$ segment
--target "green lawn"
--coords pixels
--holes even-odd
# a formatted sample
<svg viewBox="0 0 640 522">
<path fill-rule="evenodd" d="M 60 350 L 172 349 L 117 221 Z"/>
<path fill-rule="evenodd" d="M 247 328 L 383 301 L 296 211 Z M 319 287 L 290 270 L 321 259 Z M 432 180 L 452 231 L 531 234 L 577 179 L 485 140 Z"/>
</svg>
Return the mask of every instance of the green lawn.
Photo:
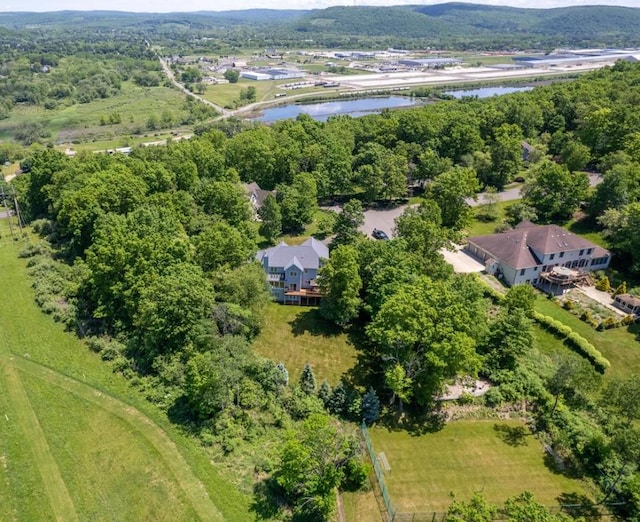
<svg viewBox="0 0 640 522">
<path fill-rule="evenodd" d="M 627 328 L 619 328 L 598 332 L 580 319 L 563 309 L 556 303 L 540 295 L 536 301 L 536 310 L 561 321 L 592 343 L 611 364 L 611 368 L 606 371 L 606 376 L 626 377 L 640 374 L 640 325 L 634 325 Z"/>
<path fill-rule="evenodd" d="M 347 522 L 383 522 L 382 513 L 372 488 L 368 491 L 348 492 L 342 494 L 343 506 L 344 511 Z"/>
<path fill-rule="evenodd" d="M 470 237 L 474 236 L 491 234 L 495 233 L 495 229 L 502 221 L 505 217 L 505 211 L 507 208 L 515 203 L 514 201 L 498 202 L 496 206 L 497 206 L 499 217 L 494 221 L 484 221 L 477 218 L 478 214 L 482 211 L 480 207 L 473 207 L 473 218 L 471 224 L 464 229 Z"/>
<path fill-rule="evenodd" d="M 584 217 L 580 219 L 573 219 L 567 223 L 566 228 L 572 232 L 596 244 L 605 248 L 611 248 L 607 241 L 602 234 L 602 229 L 599 227 L 592 221 Z"/>
<path fill-rule="evenodd" d="M 249 498 L 219 476 L 202 449 L 168 422 L 164 414 L 145 400 L 122 376 L 116 374 L 81 342 L 37 308 L 26 270 L 26 260 L 17 258 L 17 252 L 24 246 L 4 239 L 0 244 L 0 273 L 5 284 L 5 298 L 0 300 L 0 434 L 0 520 L 249 520 Z"/>
<path fill-rule="evenodd" d="M 566 493 L 586 494 L 582 484 L 554 471 L 546 466 L 545 452 L 539 441 L 533 437 L 520 421 L 491 421 L 457 421 L 449 423 L 440 431 L 419 436 L 405 431 L 392 431 L 382 428 L 370 429 L 375 451 L 385 453 L 391 470 L 385 478 L 394 507 L 400 512 L 419 512 L 444 511 L 452 501 L 452 494 L 459 499 L 468 500 L 475 492 L 482 492 L 489 502 L 499 503 L 526 490 L 531 491 L 539 502 L 548 505 L 557 505 L 559 495 Z"/>
<path fill-rule="evenodd" d="M 207 86 L 206 92 L 203 97 L 206 99 L 222 106 L 230 105 L 233 101 L 239 99 L 240 90 L 252 86 L 256 88 L 256 101 L 261 101 L 273 99 L 277 93 L 285 92 L 289 94 L 302 92 L 300 91 L 288 91 L 276 88 L 280 85 L 290 83 L 297 81 L 303 81 L 303 79 L 282 81 L 284 80 L 274 80 L 258 81 L 240 78 L 238 82 L 234 84 L 231 83 Z"/>
<path fill-rule="evenodd" d="M 254 349 L 259 353 L 275 361 L 283 362 L 289 371 L 291 382 L 297 381 L 303 368 L 307 362 L 311 363 L 318 383 L 326 378 L 332 386 L 337 384 L 344 373 L 355 365 L 356 352 L 345 334 L 330 323 L 320 317 L 317 308 L 309 307 L 287 306 L 274 303 L 268 306 L 265 316 L 265 326 L 253 344 Z"/>
</svg>

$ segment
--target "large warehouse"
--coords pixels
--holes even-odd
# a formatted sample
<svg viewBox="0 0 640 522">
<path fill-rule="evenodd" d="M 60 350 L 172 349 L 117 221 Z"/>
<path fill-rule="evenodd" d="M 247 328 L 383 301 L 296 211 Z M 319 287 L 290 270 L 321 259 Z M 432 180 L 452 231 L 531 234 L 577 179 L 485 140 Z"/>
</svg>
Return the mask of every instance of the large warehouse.
<svg viewBox="0 0 640 522">
<path fill-rule="evenodd" d="M 262 69 L 255 71 L 249 70 L 243 71 L 239 74 L 243 78 L 259 81 L 264 80 L 285 80 L 305 77 L 305 73 L 302 71 L 294 69 L 274 68 L 269 69 Z"/>
<path fill-rule="evenodd" d="M 399 64 L 404 65 L 409 67 L 420 68 L 432 68 L 442 66 L 459 64 L 462 63 L 462 60 L 455 58 L 430 58 L 428 59 L 403 59 L 398 61 Z"/>
<path fill-rule="evenodd" d="M 589 50 L 584 50 L 566 51 L 547 55 L 527 56 L 516 56 L 512 58 L 516 63 L 524 67 L 531 68 L 540 68 L 564 66 L 579 65 L 587 63 L 610 62 L 612 63 L 618 60 L 630 60 L 637 61 L 640 57 L 639 51 L 635 50 L 601 49 L 591 49 Z"/>
</svg>

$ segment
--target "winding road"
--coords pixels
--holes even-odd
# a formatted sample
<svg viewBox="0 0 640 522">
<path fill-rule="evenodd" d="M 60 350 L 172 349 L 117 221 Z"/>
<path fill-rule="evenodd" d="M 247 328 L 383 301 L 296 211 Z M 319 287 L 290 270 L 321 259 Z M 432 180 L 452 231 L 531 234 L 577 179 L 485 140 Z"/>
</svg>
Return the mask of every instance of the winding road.
<svg viewBox="0 0 640 522">
<path fill-rule="evenodd" d="M 403 205 L 386 209 L 371 209 L 364 212 L 365 221 L 360 230 L 370 237 L 375 228 L 380 229 L 391 235 L 395 227 L 395 221 L 404 211 L 408 205 Z M 523 184 L 519 184 L 502 191 L 497 194 L 499 201 L 503 202 L 508 201 L 514 201 L 521 198 L 520 191 Z M 475 199 L 469 197 L 466 201 L 472 207 L 484 204 L 484 193 L 479 193 Z M 597 186 L 602 180 L 600 174 L 588 173 L 590 186 L 593 187 Z"/>
</svg>

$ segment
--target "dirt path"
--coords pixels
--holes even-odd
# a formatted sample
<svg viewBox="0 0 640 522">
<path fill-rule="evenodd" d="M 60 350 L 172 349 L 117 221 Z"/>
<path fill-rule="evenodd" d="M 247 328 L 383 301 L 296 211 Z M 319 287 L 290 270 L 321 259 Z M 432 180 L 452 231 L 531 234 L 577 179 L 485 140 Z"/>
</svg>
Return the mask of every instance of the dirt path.
<svg viewBox="0 0 640 522">
<path fill-rule="evenodd" d="M 22 371 L 55 386 L 59 387 L 105 410 L 123 420 L 150 442 L 156 450 L 172 473 L 176 481 L 184 492 L 187 499 L 202 521 L 223 521 L 223 517 L 209 496 L 200 480 L 196 477 L 174 443 L 161 428 L 137 409 L 119 400 L 88 385 L 40 364 L 18 356 L 11 356 L 12 363 Z M 61 520 L 73 520 L 66 517 Z"/>
<path fill-rule="evenodd" d="M 213 108 L 221 114 L 220 118 L 227 117 L 233 115 L 233 112 L 226 109 L 221 106 L 207 100 L 202 97 L 197 95 L 189 90 L 175 78 L 173 72 L 165 61 L 157 54 L 158 59 L 167 78 L 171 81 L 174 86 L 189 96 Z"/>
<path fill-rule="evenodd" d="M 17 422 L 23 434 L 25 443 L 29 445 L 33 454 L 33 460 L 42 477 L 46 493 L 52 513 L 56 520 L 63 522 L 79 520 L 74 505 L 61 474 L 56 461 L 51 452 L 47 440 L 21 381 L 15 365 L 15 358 L 7 355 L 0 355 L 0 362 L 7 385 L 9 401 L 13 404 Z"/>
</svg>

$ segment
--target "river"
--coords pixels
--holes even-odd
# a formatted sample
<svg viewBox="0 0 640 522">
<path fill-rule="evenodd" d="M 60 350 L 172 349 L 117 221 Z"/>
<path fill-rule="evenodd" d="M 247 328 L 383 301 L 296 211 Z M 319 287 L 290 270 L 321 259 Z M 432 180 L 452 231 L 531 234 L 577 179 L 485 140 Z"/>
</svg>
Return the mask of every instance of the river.
<svg viewBox="0 0 640 522">
<path fill-rule="evenodd" d="M 423 103 L 420 99 L 404 96 L 384 96 L 380 97 L 372 97 L 303 104 L 292 104 L 264 109 L 262 115 L 253 120 L 268 123 L 284 119 L 294 118 L 303 113 L 316 120 L 325 121 L 331 116 L 342 114 L 357 117 L 374 113 L 379 113 L 385 109 L 389 109 L 416 106 Z M 533 87 L 514 87 L 496 86 L 473 89 L 445 91 L 446 94 L 459 98 L 466 96 L 476 96 L 480 99 L 496 95 L 528 91 Z"/>
</svg>

